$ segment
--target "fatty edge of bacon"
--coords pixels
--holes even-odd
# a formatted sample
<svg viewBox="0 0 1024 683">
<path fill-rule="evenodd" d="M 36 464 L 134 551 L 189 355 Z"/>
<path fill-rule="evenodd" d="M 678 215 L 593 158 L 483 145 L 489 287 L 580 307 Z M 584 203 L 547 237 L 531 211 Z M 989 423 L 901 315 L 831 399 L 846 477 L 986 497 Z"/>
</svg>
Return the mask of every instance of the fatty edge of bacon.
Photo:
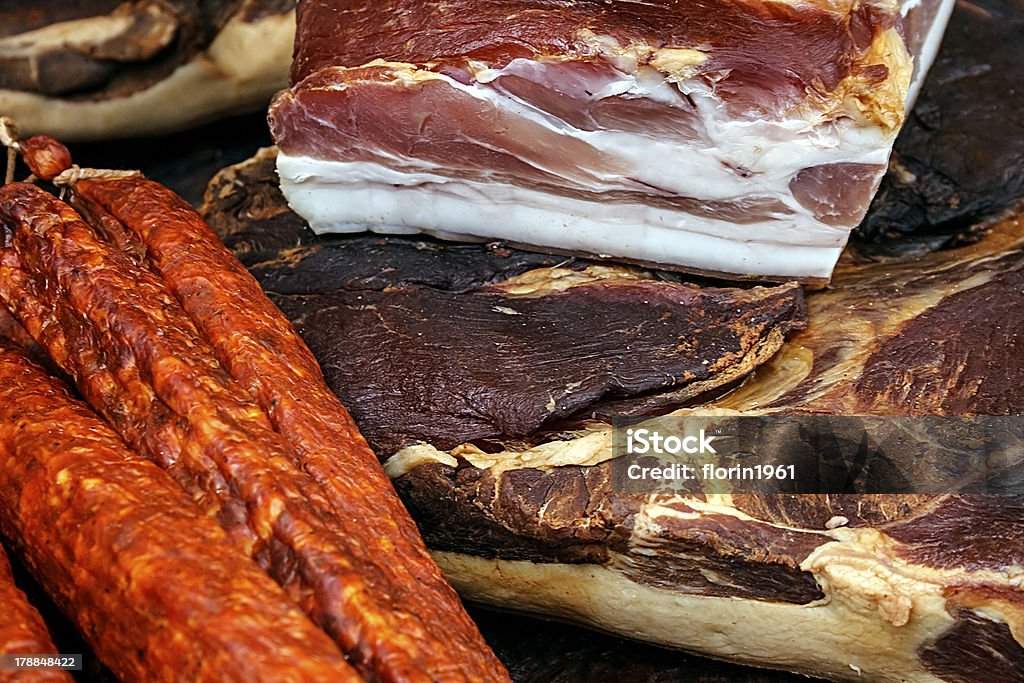
<svg viewBox="0 0 1024 683">
<path fill-rule="evenodd" d="M 588 31 L 603 68 L 589 71 L 578 58 L 515 58 L 495 68 L 467 59 L 469 78 L 456 78 L 424 65 L 378 60 L 361 65 L 321 68 L 315 87 L 307 79 L 277 99 L 271 109 L 271 126 L 279 145 L 278 168 L 283 191 L 291 207 L 318 233 L 371 231 L 392 234 L 424 233 L 455 240 L 501 240 L 514 244 L 639 261 L 692 271 L 781 279 L 828 280 L 850 233 L 863 217 L 882 178 L 899 128 L 936 54 L 953 4 L 952 0 L 900 0 L 895 28 L 876 33 L 867 64 L 882 60 L 889 75 L 878 87 L 891 89 L 888 111 L 877 111 L 878 102 L 858 103 L 856 94 L 825 104 L 806 101 L 771 116 L 741 116 L 717 94 L 715 78 L 688 68 L 708 57 L 688 48 L 658 49 L 637 60 L 636 48 Z M 480 148 L 515 160 L 521 170 L 500 172 L 479 161 L 443 163 L 411 151 L 395 152 L 371 133 L 362 138 L 358 120 L 326 106 L 332 91 L 340 98 L 361 97 L 356 88 L 393 87 L 418 98 L 426 85 L 471 109 L 479 107 L 511 125 L 508 130 L 475 130 L 467 117 L 465 137 Z M 569 95 L 587 106 L 642 100 L 670 115 L 676 107 L 687 129 L 679 135 L 653 134 L 636 125 L 578 127 L 532 100 L 501 86 L 504 78 Z M 357 76 L 368 69 L 386 73 L 386 85 L 361 82 Z M 458 117 L 459 112 L 423 110 L 422 115 Z M 422 143 L 439 145 L 427 123 Z M 330 131 L 343 131 L 348 142 L 335 145 Z M 380 103 L 385 119 L 396 108 Z"/>
</svg>

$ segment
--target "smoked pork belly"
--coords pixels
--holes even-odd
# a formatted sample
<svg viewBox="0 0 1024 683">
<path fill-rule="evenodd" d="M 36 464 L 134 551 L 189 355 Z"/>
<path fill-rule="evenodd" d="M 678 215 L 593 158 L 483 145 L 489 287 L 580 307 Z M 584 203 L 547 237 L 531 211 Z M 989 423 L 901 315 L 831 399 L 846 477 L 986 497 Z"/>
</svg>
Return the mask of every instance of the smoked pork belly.
<svg viewBox="0 0 1024 683">
<path fill-rule="evenodd" d="M 851 230 L 860 222 L 879 183 L 907 109 L 935 53 L 953 3 L 949 0 L 705 0 L 689 2 L 604 0 L 411 1 L 329 0 L 299 3 L 297 41 L 291 89 L 280 94 L 271 107 L 270 124 L 279 148 L 278 169 L 288 203 L 318 232 L 428 233 L 445 238 L 493 240 L 741 277 L 827 280 Z"/>
</svg>

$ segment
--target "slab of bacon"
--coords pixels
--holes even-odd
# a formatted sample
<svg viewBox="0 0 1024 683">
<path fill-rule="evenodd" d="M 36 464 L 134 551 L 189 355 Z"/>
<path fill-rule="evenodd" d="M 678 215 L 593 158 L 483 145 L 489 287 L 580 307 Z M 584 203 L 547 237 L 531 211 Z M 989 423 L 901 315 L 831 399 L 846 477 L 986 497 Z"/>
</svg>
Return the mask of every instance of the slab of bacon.
<svg viewBox="0 0 1024 683">
<path fill-rule="evenodd" d="M 805 2 L 722 0 L 689 3 L 522 0 L 484 3 L 336 0 L 300 3 L 293 86 L 274 101 L 269 119 L 280 150 L 279 171 L 288 202 L 318 232 L 370 230 L 393 233 L 426 232 L 449 238 L 489 239 L 739 276 L 827 280 L 851 229 L 860 222 L 878 185 L 907 108 L 934 54 L 952 4 L 949 0 Z"/>
</svg>

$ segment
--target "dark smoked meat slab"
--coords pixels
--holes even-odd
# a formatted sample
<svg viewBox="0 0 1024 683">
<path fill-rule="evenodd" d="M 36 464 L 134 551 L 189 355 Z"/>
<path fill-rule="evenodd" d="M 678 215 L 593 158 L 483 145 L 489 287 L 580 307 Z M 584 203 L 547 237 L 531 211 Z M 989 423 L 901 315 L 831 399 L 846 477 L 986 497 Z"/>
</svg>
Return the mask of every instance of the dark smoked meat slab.
<svg viewBox="0 0 1024 683">
<path fill-rule="evenodd" d="M 804 325 L 803 301 L 799 287 L 705 288 L 659 280 L 634 269 L 589 266 L 552 257 L 478 246 L 456 246 L 399 238 L 360 238 L 325 241 L 307 249 L 287 250 L 259 264 L 261 234 L 227 234 L 227 244 L 237 246 L 275 303 L 291 319 L 322 365 L 328 382 L 346 404 L 381 458 L 416 439 L 447 447 L 478 439 L 524 439 L 553 420 L 587 411 L 602 399 L 670 392 L 678 403 L 740 378 L 778 349 L 786 334 Z M 244 172 L 246 183 L 264 181 L 253 202 L 230 210 L 252 217 L 275 190 L 267 184 L 273 172 L 266 157 Z M 308 239 L 297 216 L 266 205 L 270 239 Z M 225 213 L 210 214 L 212 224 L 224 226 Z"/>
<path fill-rule="evenodd" d="M 621 494 L 614 490 L 598 423 L 576 420 L 580 431 L 515 439 L 440 449 L 434 445 L 406 448 L 388 461 L 388 470 L 447 574 L 470 600 L 582 623 L 618 634 L 755 664 L 844 680 L 864 675 L 879 680 L 975 681 L 980 665 L 1001 680 L 1017 680 L 1024 674 L 1020 593 L 1012 574 L 1024 555 L 1024 501 L 985 495 L 702 496 Z M 1019 392 L 1024 369 L 1017 322 L 1023 315 L 1024 224 L 1010 219 L 992 228 L 984 240 L 952 250 L 883 258 L 850 252 L 841 263 L 831 288 L 807 294 L 808 324 L 739 387 L 711 404 L 740 413 L 1017 414 L 1024 402 Z M 317 240 L 276 199 L 266 158 L 228 171 L 210 186 L 206 216 L 264 284 L 282 301 L 341 301 L 341 292 L 373 305 L 408 290 L 468 299 L 501 291 L 500 259 L 506 259 L 515 284 L 558 265 L 580 277 L 591 264 L 482 245 L 449 248 L 430 242 L 372 238 Z M 304 332 L 313 342 L 338 328 L 314 330 L 309 321 L 337 326 L 342 315 L 307 303 Z M 383 378 L 395 360 L 383 354 L 364 367 Z M 509 360 L 493 352 L 500 346 L 479 346 L 473 350 L 499 368 Z M 457 374 L 466 357 L 436 356 L 435 364 Z M 327 377 L 352 371 L 321 357 Z M 350 251 L 367 254 L 363 271 Z M 581 348 L 591 343 L 576 330 Z M 600 401 L 583 413 L 602 411 Z"/>
<path fill-rule="evenodd" d="M 391 453 L 416 438 L 447 448 L 476 439 L 505 437 L 526 438 L 548 422 L 585 410 L 610 393 L 630 395 L 671 389 L 680 384 L 694 384 L 693 395 L 741 375 L 781 343 L 784 333 L 800 324 L 802 313 L 799 291 L 789 287 L 745 290 L 696 290 L 666 283 L 624 281 L 576 285 L 568 290 L 535 297 L 516 297 L 489 289 L 457 294 L 423 287 L 271 297 L 298 328 L 327 369 L 333 387 L 346 400 L 381 454 Z M 695 349 L 693 354 L 679 353 L 680 347 Z"/>
<path fill-rule="evenodd" d="M 640 496 L 615 493 L 601 446 L 587 446 L 601 429 L 561 442 L 481 456 L 470 447 L 460 447 L 441 457 L 429 447 L 410 454 L 410 463 L 389 468 L 431 545 L 443 551 L 438 559 L 460 590 L 482 602 L 558 615 L 571 614 L 601 628 L 720 655 L 721 644 L 703 639 L 702 632 L 726 627 L 733 647 L 745 647 L 741 659 L 843 680 L 847 663 L 878 680 L 899 680 L 919 674 L 923 680 L 974 681 L 983 670 L 994 680 L 1020 680 L 1024 674 L 1024 603 L 1015 573 L 1024 554 L 1024 499 L 989 495 L 703 496 Z M 870 261 L 850 252 L 838 268 L 831 288 L 807 295 L 809 323 L 738 389 L 709 406 L 748 415 L 808 413 L 848 415 L 1020 415 L 1023 407 L 1024 345 L 1019 333 L 1024 319 L 1024 221 L 1012 218 L 995 225 L 980 242 L 920 256 Z M 668 601 L 690 615 L 685 623 L 667 619 L 661 628 L 629 621 L 580 597 L 566 599 L 557 592 L 582 581 L 591 591 L 620 589 L 634 601 L 650 589 L 650 610 Z M 758 617 L 779 623 L 788 618 L 813 623 L 802 651 L 777 649 L 771 638 L 736 627 L 733 599 L 759 605 Z M 857 632 L 886 635 L 874 652 L 869 639 L 844 638 L 830 643 L 828 635 Z M 554 457 L 573 448 L 587 448 L 576 467 Z M 780 452 L 801 452 L 799 440 L 770 444 Z M 957 469 L 956 441 L 946 444 L 949 471 Z M 937 604 L 923 597 L 930 594 L 943 596 Z"/>
</svg>

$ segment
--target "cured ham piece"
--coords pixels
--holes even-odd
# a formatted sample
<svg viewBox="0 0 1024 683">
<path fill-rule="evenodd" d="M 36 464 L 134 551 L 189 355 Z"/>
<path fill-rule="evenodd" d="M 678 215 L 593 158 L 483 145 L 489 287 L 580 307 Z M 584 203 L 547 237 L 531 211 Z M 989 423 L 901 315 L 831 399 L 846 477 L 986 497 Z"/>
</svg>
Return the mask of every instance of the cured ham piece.
<svg viewBox="0 0 1024 683">
<path fill-rule="evenodd" d="M 446 238 L 489 239 L 658 264 L 693 271 L 765 278 L 827 280 L 851 230 L 860 222 L 880 181 L 907 108 L 936 52 L 952 4 L 951 0 L 796 2 L 725 0 L 686 3 L 523 0 L 484 3 L 338 0 L 300 4 L 292 88 L 275 98 L 269 117 L 279 149 L 278 168 L 287 201 L 318 232 L 429 233 Z"/>
</svg>

